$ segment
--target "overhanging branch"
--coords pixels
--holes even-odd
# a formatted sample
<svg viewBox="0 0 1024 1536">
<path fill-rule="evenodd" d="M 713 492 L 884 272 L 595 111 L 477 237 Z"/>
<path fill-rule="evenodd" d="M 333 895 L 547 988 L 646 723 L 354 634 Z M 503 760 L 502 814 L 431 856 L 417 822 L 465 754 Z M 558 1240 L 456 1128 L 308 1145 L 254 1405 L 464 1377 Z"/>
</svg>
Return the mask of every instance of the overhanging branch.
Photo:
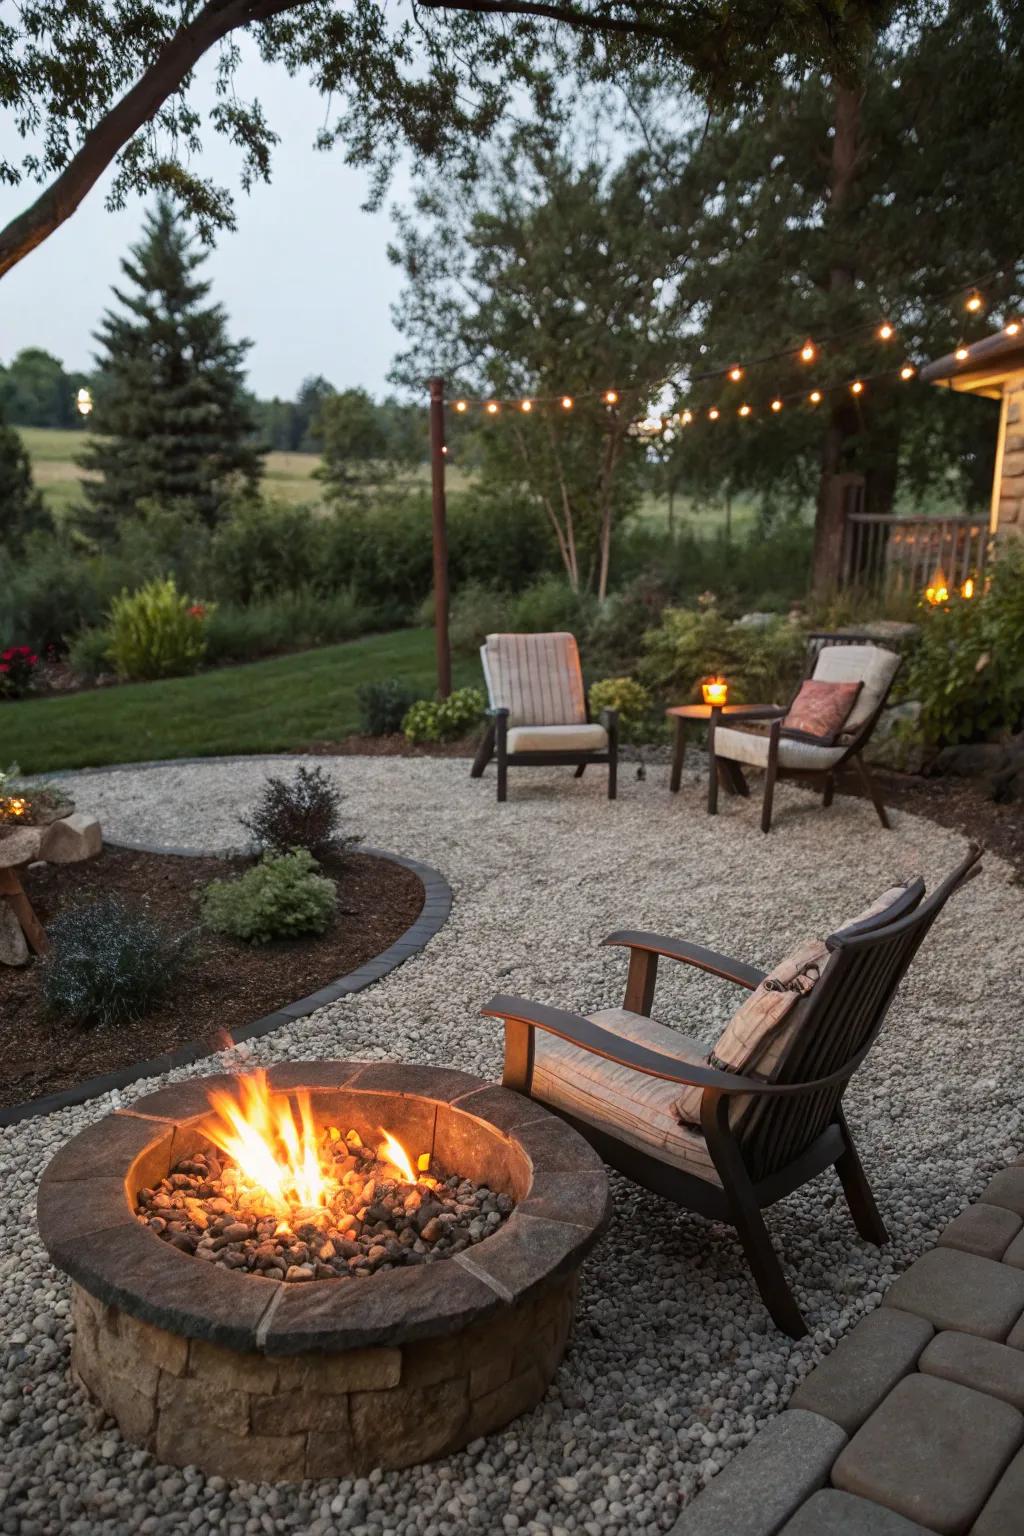
<svg viewBox="0 0 1024 1536">
<path fill-rule="evenodd" d="M 583 30 L 646 37 L 670 42 L 678 39 L 678 33 L 671 29 L 635 18 L 613 16 L 602 13 L 588 13 L 571 6 L 549 3 L 544 0 L 416 0 L 423 8 L 458 10 L 482 14 L 517 15 L 553 21 Z"/>
</svg>

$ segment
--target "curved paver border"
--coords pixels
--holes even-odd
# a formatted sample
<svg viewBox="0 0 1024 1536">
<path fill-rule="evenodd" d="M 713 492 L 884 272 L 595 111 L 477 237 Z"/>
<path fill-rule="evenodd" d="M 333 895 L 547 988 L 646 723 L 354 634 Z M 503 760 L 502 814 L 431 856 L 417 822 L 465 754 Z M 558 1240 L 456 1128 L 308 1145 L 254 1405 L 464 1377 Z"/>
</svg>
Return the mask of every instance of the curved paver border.
<svg viewBox="0 0 1024 1536">
<path fill-rule="evenodd" d="M 415 872 L 424 886 L 424 903 L 416 920 L 391 946 L 367 962 L 316 991 L 231 1032 L 235 1044 L 262 1037 L 346 996 L 361 991 L 422 951 L 448 918 L 454 898 L 448 882 L 435 868 L 416 860 L 370 846 L 359 850 Z M 165 1054 L 93 1077 L 62 1091 L 0 1109 L 0 1128 L 82 1103 L 145 1078 L 161 1076 L 168 1071 L 214 1055 L 206 1041 L 192 1040 Z M 236 857 L 241 850 L 207 850 L 161 845 L 109 841 L 107 846 L 148 853 L 188 857 Z"/>
</svg>

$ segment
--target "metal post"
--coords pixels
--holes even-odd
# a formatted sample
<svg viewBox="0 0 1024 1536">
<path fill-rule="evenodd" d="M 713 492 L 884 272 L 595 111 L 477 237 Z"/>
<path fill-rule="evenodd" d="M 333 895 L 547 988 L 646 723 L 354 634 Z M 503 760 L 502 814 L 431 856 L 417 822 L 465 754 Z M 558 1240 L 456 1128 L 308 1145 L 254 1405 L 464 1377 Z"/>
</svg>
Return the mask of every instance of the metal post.
<svg viewBox="0 0 1024 1536">
<path fill-rule="evenodd" d="M 451 694 L 451 660 L 449 638 L 449 602 L 445 475 L 445 419 L 444 380 L 440 376 L 429 379 L 430 401 L 430 430 L 432 498 L 433 560 L 433 578 L 438 694 L 444 699 Z"/>
</svg>

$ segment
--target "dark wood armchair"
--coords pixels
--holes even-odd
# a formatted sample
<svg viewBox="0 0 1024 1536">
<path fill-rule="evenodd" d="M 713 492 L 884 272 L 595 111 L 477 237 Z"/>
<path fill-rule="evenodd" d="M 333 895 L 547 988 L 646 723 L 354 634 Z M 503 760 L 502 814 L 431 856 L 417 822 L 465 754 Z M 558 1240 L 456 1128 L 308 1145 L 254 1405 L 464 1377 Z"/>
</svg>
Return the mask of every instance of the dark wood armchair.
<svg viewBox="0 0 1024 1536">
<path fill-rule="evenodd" d="M 770 831 L 775 783 L 781 779 L 796 779 L 822 786 L 824 807 L 832 805 L 836 775 L 848 765 L 855 770 L 885 829 L 890 826 L 882 795 L 862 755 L 884 708 L 901 663 L 900 656 L 869 635 L 820 633 L 810 635 L 806 677 L 826 682 L 860 682 L 863 687 L 839 741 L 827 744 L 797 731 L 787 731 L 782 723 L 788 707 L 765 706 L 759 718 L 768 724 L 768 731 L 721 724 L 713 712 L 708 737 L 709 768 L 708 814 L 717 814 L 719 779 L 731 794 L 750 795 L 743 767 L 765 770 L 761 825 L 763 833 Z"/>
<path fill-rule="evenodd" d="M 919 879 L 882 913 L 841 930 L 825 940 L 830 956 L 815 987 L 794 1007 L 788 1046 L 772 1076 L 742 1075 L 708 1066 L 708 1047 L 650 1019 L 660 956 L 694 966 L 751 991 L 765 978 L 758 969 L 691 943 L 642 932 L 618 931 L 603 942 L 627 947 L 631 955 L 623 1007 L 585 1017 L 515 997 L 496 995 L 481 1011 L 505 1022 L 504 1086 L 539 1100 L 574 1125 L 610 1165 L 650 1190 L 710 1219 L 735 1225 L 762 1298 L 778 1327 L 797 1339 L 807 1328 L 772 1245 L 761 1211 L 834 1166 L 859 1234 L 878 1245 L 888 1238 L 843 1112 L 843 1097 L 880 1030 L 900 981 L 940 910 L 977 867 L 981 850 L 973 845 L 961 863 L 927 898 Z M 679 1124 L 674 1108 L 681 1086 L 700 1086 L 700 1131 Z"/>
</svg>

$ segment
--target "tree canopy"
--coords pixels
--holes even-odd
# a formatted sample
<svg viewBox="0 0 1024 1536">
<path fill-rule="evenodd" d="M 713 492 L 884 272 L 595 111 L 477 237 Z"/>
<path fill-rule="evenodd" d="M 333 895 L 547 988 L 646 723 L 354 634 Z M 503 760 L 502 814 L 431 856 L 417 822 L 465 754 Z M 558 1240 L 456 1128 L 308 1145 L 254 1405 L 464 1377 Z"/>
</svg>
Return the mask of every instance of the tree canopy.
<svg viewBox="0 0 1024 1536">
<path fill-rule="evenodd" d="M 806 67 L 854 78 L 864 45 L 910 0 L 905 0 L 720 0 L 427 0 L 400 0 L 388 8 L 371 0 L 82 0 L 24 0 L 0 26 L 0 100 L 9 128 L 3 143 L 24 142 L 0 160 L 0 178 L 12 184 L 40 184 L 43 192 L 0 233 L 0 274 L 10 269 L 67 219 L 108 167 L 116 168 L 108 200 L 119 207 L 131 193 L 172 192 L 207 237 L 233 221 L 231 194 L 194 168 L 204 131 L 225 136 L 239 150 L 241 185 L 268 178 L 276 135 L 261 106 L 245 89 L 243 39 L 250 38 L 262 59 L 304 76 L 328 99 L 331 114 L 318 138 L 321 148 L 341 142 L 351 162 L 376 167 L 379 189 L 397 155 L 408 149 L 418 163 L 469 159 L 518 95 L 530 94 L 542 117 L 560 79 L 623 79 L 655 69 L 660 79 L 714 98 L 751 99 L 770 81 Z M 217 100 L 205 123 L 195 102 L 194 71 L 208 53 L 216 56 Z"/>
</svg>

